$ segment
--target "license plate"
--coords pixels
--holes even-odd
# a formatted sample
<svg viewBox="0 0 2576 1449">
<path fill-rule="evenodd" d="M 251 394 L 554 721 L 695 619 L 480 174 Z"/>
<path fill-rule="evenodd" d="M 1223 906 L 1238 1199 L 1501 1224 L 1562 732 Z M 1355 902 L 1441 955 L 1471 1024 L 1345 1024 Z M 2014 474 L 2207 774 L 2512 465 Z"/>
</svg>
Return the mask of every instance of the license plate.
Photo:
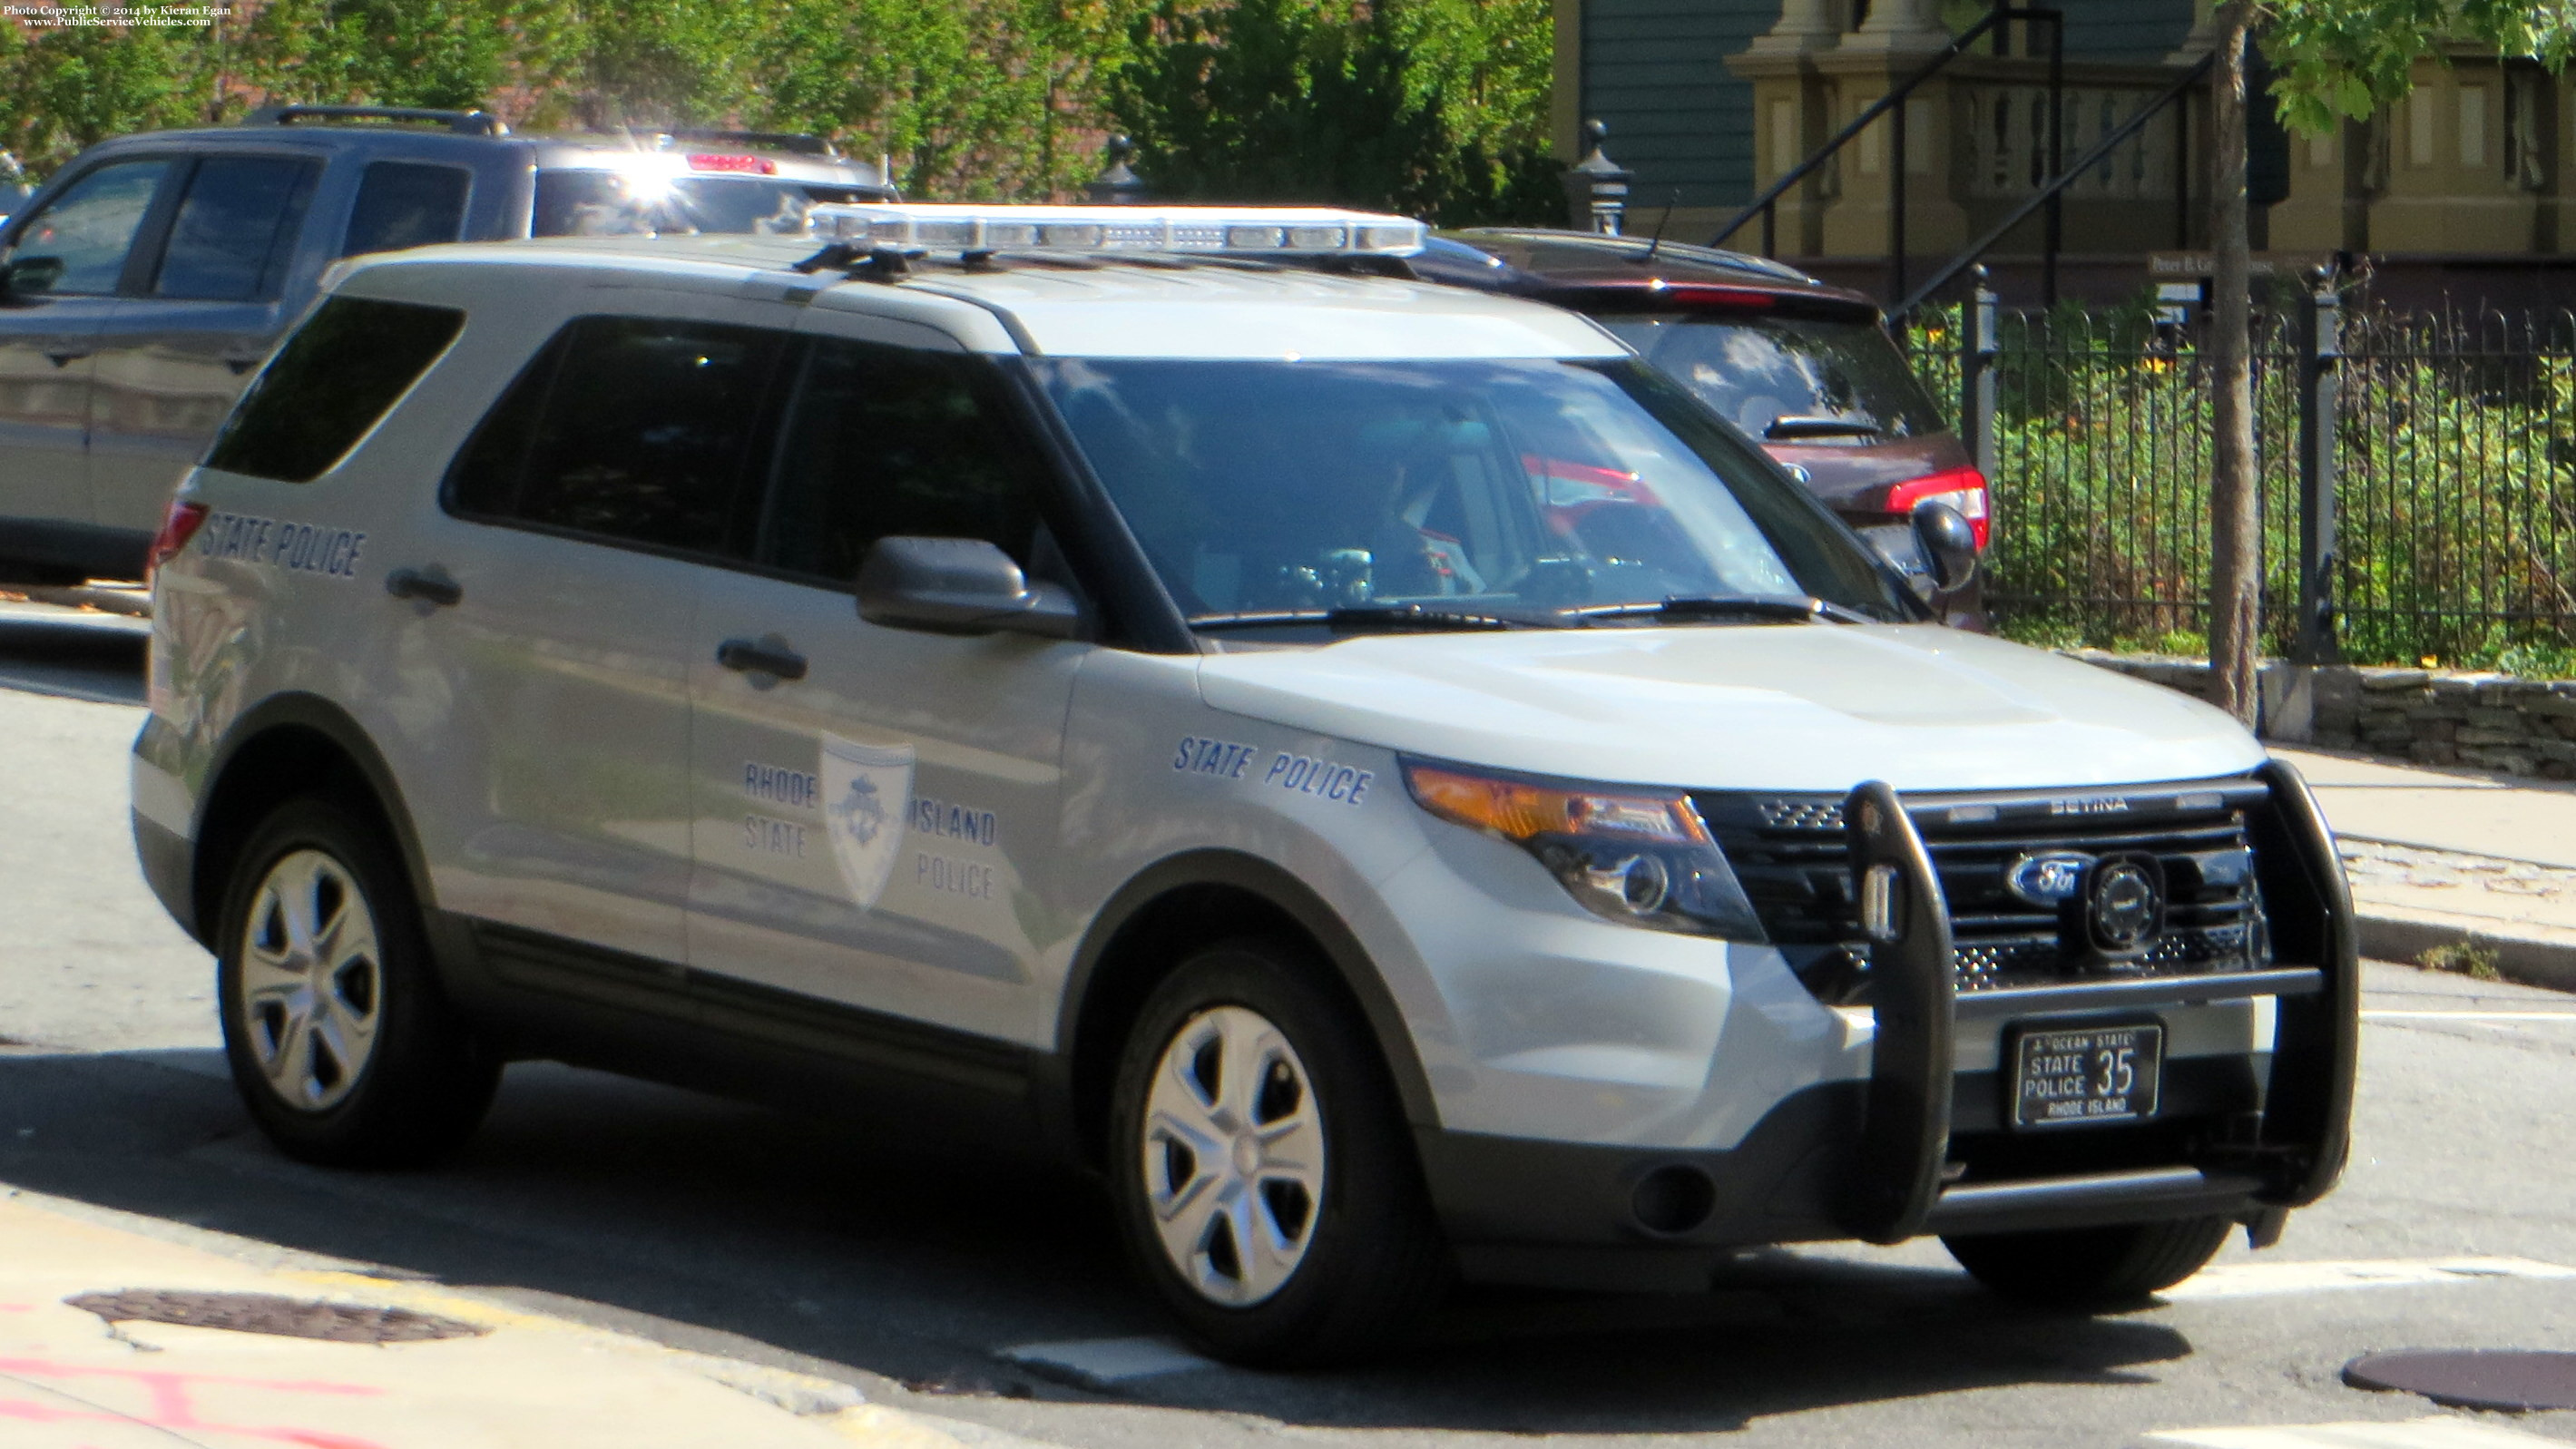
<svg viewBox="0 0 2576 1449">
<path fill-rule="evenodd" d="M 2162 1025 L 2129 1025 L 2076 1028 L 2022 1029 L 2016 1034 L 2012 1076 L 2012 1122 L 2016 1128 L 2041 1128 L 2138 1122 L 2154 1116 L 2159 1098 L 2163 1033 Z"/>
</svg>

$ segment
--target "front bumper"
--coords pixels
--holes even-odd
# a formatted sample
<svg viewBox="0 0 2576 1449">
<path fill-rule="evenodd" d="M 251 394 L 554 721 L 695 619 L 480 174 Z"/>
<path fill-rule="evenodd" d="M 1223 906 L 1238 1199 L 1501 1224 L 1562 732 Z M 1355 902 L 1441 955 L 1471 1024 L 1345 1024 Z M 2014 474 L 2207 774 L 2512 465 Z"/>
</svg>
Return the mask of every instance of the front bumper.
<svg viewBox="0 0 2576 1449">
<path fill-rule="evenodd" d="M 1956 993 L 1947 912 L 1929 855 L 1891 789 L 1864 785 L 1847 804 L 1857 868 L 1892 865 L 1903 883 L 1902 932 L 1877 955 L 1870 1076 L 1809 1086 L 1783 1097 L 1729 1150 L 1699 1150 L 1584 1144 L 1423 1127 L 1416 1136 L 1433 1202 L 1471 1276 L 1607 1284 L 1665 1271 L 1686 1278 L 1730 1246 L 1850 1237 L 1888 1244 L 1925 1233 L 1970 1234 L 2216 1216 L 2254 1220 L 2315 1201 L 2333 1185 L 2346 1158 L 2358 1032 L 2358 972 L 2350 901 L 2328 831 L 2292 767 L 2275 761 L 2259 772 L 2269 794 L 2248 816 L 2276 961 L 2272 969 Z M 2127 1013 L 2271 997 L 2278 1013 L 2269 1054 L 2178 1058 L 2168 1063 L 2165 1101 L 2154 1122 L 2029 1141 L 2001 1129 L 2003 1083 L 1994 1071 L 1957 1071 L 1954 1029 L 2017 1018 L 2099 1010 Z"/>
</svg>

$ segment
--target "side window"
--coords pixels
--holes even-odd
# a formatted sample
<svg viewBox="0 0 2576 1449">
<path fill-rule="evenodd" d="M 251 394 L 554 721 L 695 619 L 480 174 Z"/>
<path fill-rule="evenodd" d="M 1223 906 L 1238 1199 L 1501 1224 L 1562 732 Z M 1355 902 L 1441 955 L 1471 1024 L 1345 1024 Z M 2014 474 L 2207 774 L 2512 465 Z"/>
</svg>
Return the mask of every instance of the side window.
<svg viewBox="0 0 2576 1449">
<path fill-rule="evenodd" d="M 247 301 L 276 295 L 320 164 L 299 159 L 253 156 L 209 156 L 198 163 L 176 216 L 152 291 L 169 299 Z"/>
<path fill-rule="evenodd" d="M 288 482 L 308 482 L 333 466 L 382 418 L 457 336 L 466 314 L 452 309 L 352 297 L 328 299 L 293 335 L 244 396 L 209 453 L 207 467 Z"/>
<path fill-rule="evenodd" d="M 7 260 L 16 271 L 11 285 L 20 292 L 65 295 L 113 295 L 130 248 L 170 161 L 158 159 L 112 163 L 86 175 L 26 222 L 17 233 Z"/>
<path fill-rule="evenodd" d="M 1042 461 L 1021 439 L 984 364 L 970 357 L 824 338 L 812 347 L 782 440 L 763 529 L 761 563 L 845 585 L 853 581 L 868 547 L 885 535 L 916 535 L 979 538 L 993 542 L 1026 566 L 1038 523 L 1036 499 Z"/>
<path fill-rule="evenodd" d="M 472 173 L 458 166 L 382 161 L 370 164 L 363 174 L 339 255 L 346 256 L 405 249 L 460 239 Z"/>
<path fill-rule="evenodd" d="M 450 486 L 450 505 L 459 513 L 536 524 L 618 540 L 703 553 L 730 553 L 737 489 L 762 423 L 767 390 L 789 337 L 784 332 L 671 319 L 596 316 L 576 319 L 513 384 L 460 455 Z"/>
</svg>

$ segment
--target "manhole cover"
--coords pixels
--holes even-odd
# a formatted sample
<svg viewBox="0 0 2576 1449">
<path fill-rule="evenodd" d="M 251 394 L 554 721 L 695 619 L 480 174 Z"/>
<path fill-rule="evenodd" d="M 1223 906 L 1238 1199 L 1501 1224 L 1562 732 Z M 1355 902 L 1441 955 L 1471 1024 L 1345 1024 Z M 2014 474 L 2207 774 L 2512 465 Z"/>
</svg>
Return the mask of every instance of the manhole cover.
<svg viewBox="0 0 2576 1449">
<path fill-rule="evenodd" d="M 413 1342 L 482 1335 L 489 1331 L 481 1326 L 409 1310 L 303 1301 L 265 1294 L 144 1290 L 85 1294 L 65 1299 L 67 1305 L 93 1313 L 109 1322 L 146 1322 L 353 1343 Z"/>
<path fill-rule="evenodd" d="M 2450 1407 L 2507 1411 L 2576 1409 L 2576 1353 L 2520 1350 L 2409 1350 L 2363 1356 L 2343 1368 L 2344 1382 L 2358 1388 L 2411 1392 Z"/>
</svg>

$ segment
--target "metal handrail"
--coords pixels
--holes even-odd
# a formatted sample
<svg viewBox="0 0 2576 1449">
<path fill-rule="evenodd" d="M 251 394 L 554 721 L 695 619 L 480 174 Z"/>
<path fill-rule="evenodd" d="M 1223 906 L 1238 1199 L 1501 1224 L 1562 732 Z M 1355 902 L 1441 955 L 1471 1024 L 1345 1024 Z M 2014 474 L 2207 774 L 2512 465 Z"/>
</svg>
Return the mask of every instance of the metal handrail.
<svg viewBox="0 0 2576 1449">
<path fill-rule="evenodd" d="M 2216 59 L 2214 51 L 2185 72 L 2183 76 L 2035 191 L 1989 231 L 1946 263 L 1935 275 L 1888 310 L 1890 325 L 1899 325 L 1926 300 L 1975 262 L 2036 210 L 2057 198 L 2073 181 L 2099 164 L 2110 152 L 2135 135 L 2153 117 L 2190 92 L 2210 73 Z"/>
<path fill-rule="evenodd" d="M 1782 176 L 1745 206 L 1711 239 L 1709 245 L 1719 247 L 1758 215 L 1762 221 L 1762 253 L 1776 255 L 1776 201 L 1793 186 L 1806 179 L 1876 120 L 1901 106 L 1917 88 L 1985 36 L 2011 21 L 2044 22 L 2052 27 L 2051 84 L 2051 143 L 2054 148 L 2060 101 L 2059 57 L 2062 53 L 2063 19 L 2059 10 L 1998 4 L 1827 140 L 1801 164 Z M 1896 240 L 1891 261 L 1900 289 L 1904 275 L 1902 198 L 1904 182 L 1903 117 L 1900 111 L 1895 122 L 1898 141 L 1893 159 L 1892 183 L 1897 204 L 1891 209 L 1891 230 Z"/>
</svg>

